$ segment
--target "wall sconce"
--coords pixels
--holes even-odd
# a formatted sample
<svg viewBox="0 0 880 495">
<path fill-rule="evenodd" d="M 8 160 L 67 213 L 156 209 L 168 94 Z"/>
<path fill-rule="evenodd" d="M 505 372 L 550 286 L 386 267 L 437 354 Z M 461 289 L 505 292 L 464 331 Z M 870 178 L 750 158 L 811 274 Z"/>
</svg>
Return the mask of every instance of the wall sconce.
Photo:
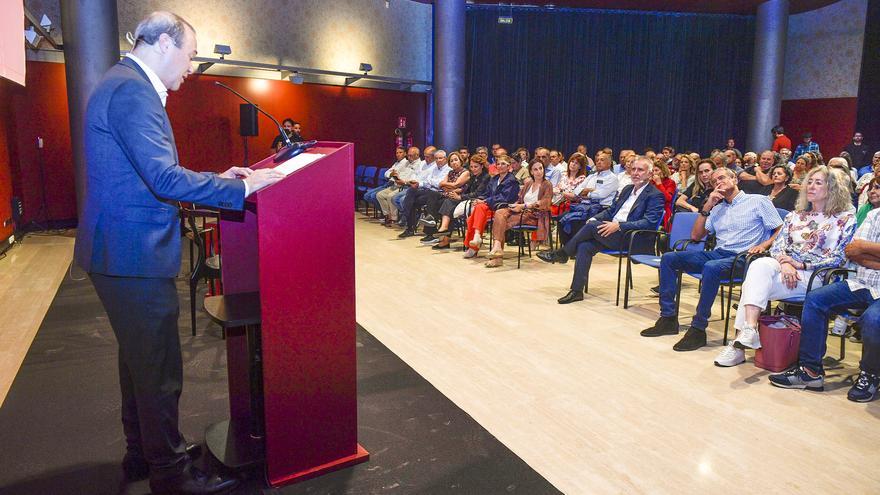
<svg viewBox="0 0 880 495">
<path fill-rule="evenodd" d="M 365 77 L 369 72 L 373 70 L 372 64 L 367 63 L 359 63 L 359 71 L 362 72 Z M 363 78 L 359 76 L 353 76 L 345 78 L 345 87 Z"/>
</svg>

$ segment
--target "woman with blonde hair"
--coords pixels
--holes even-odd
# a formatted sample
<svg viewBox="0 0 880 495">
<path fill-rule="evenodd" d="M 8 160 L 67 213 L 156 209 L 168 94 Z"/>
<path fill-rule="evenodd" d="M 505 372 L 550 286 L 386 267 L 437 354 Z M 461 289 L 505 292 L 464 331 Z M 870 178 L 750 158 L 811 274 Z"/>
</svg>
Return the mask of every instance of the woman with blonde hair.
<svg viewBox="0 0 880 495">
<path fill-rule="evenodd" d="M 714 161 L 708 159 L 703 159 L 697 164 L 696 178 L 692 184 L 676 199 L 676 211 L 683 211 L 698 212 L 708 196 L 713 190 L 711 180 L 712 173 L 715 169 Z"/>
<path fill-rule="evenodd" d="M 786 216 L 782 226 L 769 251 L 770 256 L 758 259 L 751 263 L 742 285 L 740 304 L 737 312 L 735 326 L 738 336 L 716 357 L 715 364 L 719 366 L 732 366 L 745 362 L 744 349 L 760 349 L 761 344 L 757 329 L 759 316 L 769 301 L 804 296 L 812 273 L 817 269 L 842 266 L 846 262 L 844 248 L 851 240 L 856 228 L 856 217 L 851 201 L 846 176 L 839 170 L 818 166 L 808 172 L 801 188 L 795 210 Z M 814 289 L 821 282 L 817 279 L 813 283 Z"/>
<path fill-rule="evenodd" d="M 694 163 L 688 154 L 682 154 L 677 156 L 678 170 L 670 176 L 671 178 L 679 190 L 684 190 L 693 184 L 695 180 L 695 176 Z"/>
</svg>

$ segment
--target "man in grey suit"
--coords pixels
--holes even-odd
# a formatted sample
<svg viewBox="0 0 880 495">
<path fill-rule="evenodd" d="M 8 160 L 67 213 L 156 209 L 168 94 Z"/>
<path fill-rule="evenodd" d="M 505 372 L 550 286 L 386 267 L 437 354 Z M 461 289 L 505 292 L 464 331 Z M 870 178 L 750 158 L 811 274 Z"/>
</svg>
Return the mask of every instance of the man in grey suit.
<svg viewBox="0 0 880 495">
<path fill-rule="evenodd" d="M 207 475 L 193 466 L 178 425 L 178 402 L 182 386 L 182 362 L 177 323 L 179 306 L 174 280 L 180 270 L 181 244 L 176 200 L 229 209 L 243 209 L 245 196 L 284 178 L 281 172 L 234 167 L 221 174 L 191 172 L 179 164 L 173 133 L 164 106 L 168 91 L 176 91 L 192 71 L 192 59 L 196 53 L 195 29 L 183 19 L 167 12 L 155 12 L 138 24 L 133 51 L 106 73 L 89 99 L 86 115 L 85 145 L 87 166 L 87 190 L 75 248 L 75 261 L 88 272 L 105 309 L 118 342 L 123 428 L 128 446 L 122 465 L 128 480 L 149 478 L 153 493 L 201 494 L 223 492 L 236 484 L 236 479 Z"/>
</svg>

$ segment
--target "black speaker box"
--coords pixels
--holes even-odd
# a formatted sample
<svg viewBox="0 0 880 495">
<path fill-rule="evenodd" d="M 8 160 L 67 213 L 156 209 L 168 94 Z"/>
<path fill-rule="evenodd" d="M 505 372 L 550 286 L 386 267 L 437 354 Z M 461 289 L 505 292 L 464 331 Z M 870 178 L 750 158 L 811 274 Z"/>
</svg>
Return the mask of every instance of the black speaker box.
<svg viewBox="0 0 880 495">
<path fill-rule="evenodd" d="M 258 113 L 257 108 L 253 105 L 245 103 L 246 104 L 240 104 L 240 136 L 256 136 L 259 134 L 258 123 Z"/>
</svg>

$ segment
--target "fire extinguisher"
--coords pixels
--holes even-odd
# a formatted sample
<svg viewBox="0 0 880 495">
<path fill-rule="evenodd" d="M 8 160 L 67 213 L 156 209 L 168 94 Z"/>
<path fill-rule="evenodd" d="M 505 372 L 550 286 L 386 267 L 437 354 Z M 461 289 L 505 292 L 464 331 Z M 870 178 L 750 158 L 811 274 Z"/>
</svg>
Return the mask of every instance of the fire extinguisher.
<svg viewBox="0 0 880 495">
<path fill-rule="evenodd" d="M 411 131 L 407 129 L 406 122 L 407 118 L 402 116 L 398 118 L 398 126 L 395 130 L 395 148 L 400 147 L 407 149 L 413 146 L 413 136 Z"/>
</svg>

